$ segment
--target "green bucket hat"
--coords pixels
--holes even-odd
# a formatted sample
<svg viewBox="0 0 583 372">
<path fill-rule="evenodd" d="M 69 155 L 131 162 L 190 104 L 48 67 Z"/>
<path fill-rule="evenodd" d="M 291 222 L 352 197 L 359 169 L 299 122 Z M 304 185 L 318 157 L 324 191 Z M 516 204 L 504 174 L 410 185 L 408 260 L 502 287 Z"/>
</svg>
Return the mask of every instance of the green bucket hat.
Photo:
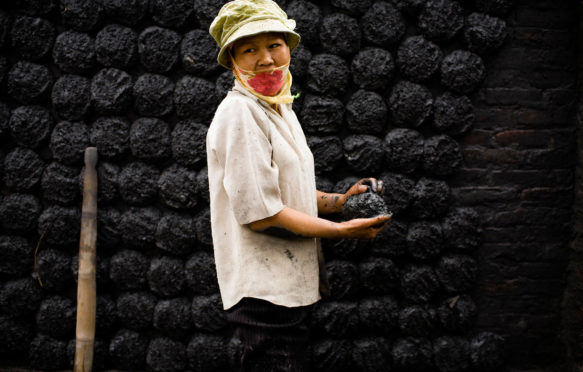
<svg viewBox="0 0 583 372">
<path fill-rule="evenodd" d="M 227 3 L 222 7 L 210 26 L 209 31 L 217 43 L 220 49 L 217 59 L 218 63 L 228 69 L 230 69 L 229 60 L 227 53 L 229 45 L 241 38 L 265 32 L 283 32 L 286 36 L 286 41 L 291 51 L 294 50 L 300 42 L 300 35 L 293 31 L 295 27 L 295 21 L 288 18 L 286 13 L 273 0 L 236 0 Z"/>
</svg>

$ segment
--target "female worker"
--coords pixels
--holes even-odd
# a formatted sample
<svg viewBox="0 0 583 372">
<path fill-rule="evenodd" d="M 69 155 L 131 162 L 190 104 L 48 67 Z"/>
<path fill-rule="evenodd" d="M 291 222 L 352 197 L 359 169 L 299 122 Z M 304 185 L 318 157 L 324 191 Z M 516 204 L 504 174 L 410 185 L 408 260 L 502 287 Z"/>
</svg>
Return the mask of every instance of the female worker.
<svg viewBox="0 0 583 372">
<path fill-rule="evenodd" d="M 290 52 L 299 44 L 300 36 L 293 31 L 295 24 L 272 0 L 235 0 L 224 5 L 209 28 L 220 49 L 217 62 L 234 72 L 234 86 L 218 107 L 207 135 L 207 153 L 212 234 L 218 281 L 226 316 L 234 331 L 233 340 L 239 340 L 243 351 L 240 362 L 243 371 L 308 371 L 306 352 L 308 335 L 307 317 L 311 306 L 319 300 L 327 285 L 319 238 L 374 238 L 391 218 L 385 215 L 367 219 L 357 219 L 338 223 L 319 218 L 319 214 L 340 212 L 347 197 L 367 191 L 366 183 L 376 192 L 382 191 L 382 183 L 372 178 L 360 180 L 344 194 L 330 194 L 316 190 L 313 157 L 297 118 L 291 108 L 293 98 L 290 92 L 292 80 L 289 70 Z"/>
</svg>

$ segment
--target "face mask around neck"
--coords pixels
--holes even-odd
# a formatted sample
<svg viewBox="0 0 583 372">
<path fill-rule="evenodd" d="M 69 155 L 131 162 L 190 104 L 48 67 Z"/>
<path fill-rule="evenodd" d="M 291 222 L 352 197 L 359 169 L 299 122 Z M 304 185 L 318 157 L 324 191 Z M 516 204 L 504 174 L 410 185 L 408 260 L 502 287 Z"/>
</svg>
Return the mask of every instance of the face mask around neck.
<svg viewBox="0 0 583 372">
<path fill-rule="evenodd" d="M 252 71 L 243 69 L 237 65 L 233 58 L 232 60 L 234 74 L 238 77 L 242 84 L 252 89 L 256 92 L 264 96 L 275 96 L 280 91 L 286 80 L 289 68 L 289 64 L 283 65 L 279 67 L 261 70 L 256 70 Z"/>
</svg>

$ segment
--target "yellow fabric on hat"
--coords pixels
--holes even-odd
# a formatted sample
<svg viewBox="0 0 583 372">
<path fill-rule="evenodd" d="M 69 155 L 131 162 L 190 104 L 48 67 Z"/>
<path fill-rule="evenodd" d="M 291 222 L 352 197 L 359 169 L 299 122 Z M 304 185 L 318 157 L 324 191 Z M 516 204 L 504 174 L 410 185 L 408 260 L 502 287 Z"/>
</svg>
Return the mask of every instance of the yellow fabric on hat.
<svg viewBox="0 0 583 372">
<path fill-rule="evenodd" d="M 222 8 L 211 26 L 211 34 L 221 47 L 232 33 L 245 24 L 253 21 L 257 21 L 265 19 L 277 19 L 285 23 L 287 16 L 277 5 L 273 0 L 239 0 L 227 3 Z"/>
</svg>

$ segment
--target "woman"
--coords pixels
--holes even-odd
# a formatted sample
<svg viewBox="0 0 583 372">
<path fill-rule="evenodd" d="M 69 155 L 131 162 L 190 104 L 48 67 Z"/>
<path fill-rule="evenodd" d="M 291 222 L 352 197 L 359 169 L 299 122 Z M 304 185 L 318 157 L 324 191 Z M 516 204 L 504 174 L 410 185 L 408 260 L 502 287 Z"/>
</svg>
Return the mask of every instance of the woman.
<svg viewBox="0 0 583 372">
<path fill-rule="evenodd" d="M 234 339 L 242 342 L 241 368 L 245 371 L 307 371 L 306 351 L 308 335 L 307 317 L 311 306 L 320 299 L 327 286 L 319 238 L 374 238 L 391 218 L 387 216 L 352 220 L 338 223 L 319 218 L 318 214 L 339 213 L 348 196 L 368 191 L 367 183 L 374 191 L 382 191 L 382 183 L 372 178 L 360 180 L 344 194 L 330 194 L 316 190 L 313 158 L 300 125 L 291 107 L 291 75 L 289 71 L 290 53 L 299 43 L 300 37 L 293 31 L 295 24 L 272 0 L 235 0 L 224 5 L 209 28 L 220 48 L 218 63 L 233 71 L 236 79 L 233 88 L 218 107 L 207 135 L 207 154 L 210 196 L 211 223 L 218 282 L 226 315 L 234 330 Z"/>
</svg>

